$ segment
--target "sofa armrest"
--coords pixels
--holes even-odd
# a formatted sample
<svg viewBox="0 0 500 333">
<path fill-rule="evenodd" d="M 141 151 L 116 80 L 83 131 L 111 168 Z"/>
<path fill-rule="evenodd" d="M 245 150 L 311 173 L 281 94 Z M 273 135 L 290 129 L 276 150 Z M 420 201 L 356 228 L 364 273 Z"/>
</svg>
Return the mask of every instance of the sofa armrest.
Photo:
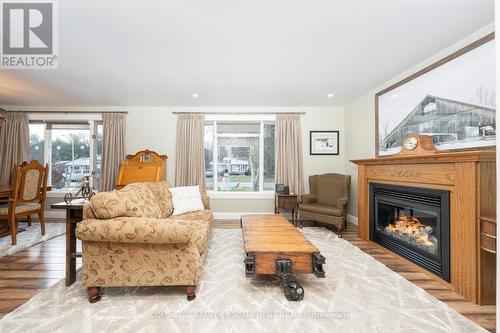
<svg viewBox="0 0 500 333">
<path fill-rule="evenodd" d="M 90 219 L 82 221 L 77 225 L 76 232 L 77 238 L 83 241 L 126 243 L 165 244 L 185 244 L 190 241 L 192 233 L 191 222 L 182 220 L 172 219 L 137 218 L 135 217 L 119 217 L 111 219 Z"/>
<path fill-rule="evenodd" d="M 201 194 L 202 203 L 203 203 L 205 209 L 209 210 L 210 208 L 210 200 L 209 196 L 205 194 Z"/>
<path fill-rule="evenodd" d="M 337 208 L 343 209 L 347 204 L 349 199 L 348 197 L 341 197 L 341 198 L 337 200 Z"/>
<path fill-rule="evenodd" d="M 308 194 L 302 196 L 302 204 L 307 204 L 316 203 L 317 201 L 317 197 L 316 195 Z"/>
</svg>

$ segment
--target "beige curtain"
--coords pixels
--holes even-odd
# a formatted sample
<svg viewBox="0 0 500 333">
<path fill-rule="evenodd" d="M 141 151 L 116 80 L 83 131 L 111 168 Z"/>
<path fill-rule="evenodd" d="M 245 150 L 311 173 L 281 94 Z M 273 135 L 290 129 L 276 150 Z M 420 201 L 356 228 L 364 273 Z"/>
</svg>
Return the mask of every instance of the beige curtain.
<svg viewBox="0 0 500 333">
<path fill-rule="evenodd" d="M 23 162 L 28 160 L 29 138 L 29 121 L 28 114 L 21 112 L 5 112 L 5 121 L 0 126 L 0 184 L 9 184 L 11 181 L 11 176 L 15 166 Z"/>
<path fill-rule="evenodd" d="M 102 154 L 101 171 L 99 191 L 110 191 L 115 189 L 116 181 L 120 162 L 126 159 L 125 137 L 126 127 L 126 115 L 121 113 L 102 113 L 103 123 L 103 131 Z"/>
<path fill-rule="evenodd" d="M 300 114 L 278 114 L 276 117 L 275 129 L 276 161 L 276 183 L 285 185 L 290 187 L 290 192 L 298 195 L 302 195 L 304 191 L 303 160 L 302 149 L 302 136 L 300 118 Z"/>
<path fill-rule="evenodd" d="M 200 191 L 205 192 L 205 171 L 204 148 L 204 114 L 187 113 L 189 114 L 181 114 L 177 115 L 176 137 L 176 152 L 175 175 L 175 186 L 187 186 L 200 185 Z"/>
</svg>

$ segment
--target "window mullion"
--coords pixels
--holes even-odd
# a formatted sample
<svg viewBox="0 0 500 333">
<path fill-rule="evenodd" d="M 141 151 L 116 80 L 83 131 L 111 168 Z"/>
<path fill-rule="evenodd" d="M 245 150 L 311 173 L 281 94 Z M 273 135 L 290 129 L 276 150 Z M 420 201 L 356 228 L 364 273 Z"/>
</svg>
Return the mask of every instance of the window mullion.
<svg viewBox="0 0 500 333">
<path fill-rule="evenodd" d="M 96 150 L 96 125 L 94 121 L 89 121 L 90 137 L 89 158 L 89 176 L 95 176 L 95 166 L 96 158 L 95 154 Z"/>
<path fill-rule="evenodd" d="M 263 191 L 264 187 L 264 123 L 262 120 L 260 123 L 259 144 L 259 191 Z"/>
<path fill-rule="evenodd" d="M 51 130 L 47 128 L 47 126 L 45 123 L 44 136 L 44 163 L 49 165 L 49 169 L 48 176 L 48 184 L 52 186 L 52 145 Z"/>
<path fill-rule="evenodd" d="M 218 190 L 218 144 L 217 125 L 217 121 L 214 121 L 213 124 L 213 169 L 212 171 L 213 175 L 214 189 L 213 189 L 216 193 Z"/>
</svg>

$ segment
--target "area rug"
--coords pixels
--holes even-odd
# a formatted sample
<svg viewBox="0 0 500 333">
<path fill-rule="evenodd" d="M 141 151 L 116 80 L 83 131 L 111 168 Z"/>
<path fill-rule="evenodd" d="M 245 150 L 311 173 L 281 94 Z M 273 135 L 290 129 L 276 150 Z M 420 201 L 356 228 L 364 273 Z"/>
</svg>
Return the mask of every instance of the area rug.
<svg viewBox="0 0 500 333">
<path fill-rule="evenodd" d="M 45 235 L 42 237 L 39 223 L 35 220 L 31 226 L 28 226 L 27 222 L 21 222 L 18 227 L 26 230 L 17 234 L 17 245 L 13 246 L 11 244 L 11 236 L 9 235 L 0 238 L 0 257 L 8 255 L 25 249 L 37 244 L 61 235 L 65 233 L 66 228 L 65 223 L 45 223 Z"/>
<path fill-rule="evenodd" d="M 439 332 L 486 332 L 483 329 L 346 241 L 340 239 L 332 232 L 323 228 L 305 228 L 301 231 L 318 247 L 327 259 L 325 267 L 326 279 L 321 279 L 308 275 L 297 277 L 305 289 L 305 299 L 300 302 L 290 302 L 285 299 L 282 288 L 275 278 L 245 278 L 243 260 L 244 255 L 241 230 L 215 229 L 196 299 L 191 302 L 186 301 L 185 287 L 104 288 L 101 302 L 93 304 L 88 303 L 85 289 L 81 282 L 81 276 L 71 287 L 66 288 L 63 281 L 39 294 L 0 321 L 0 332 L 201 332 Z"/>
</svg>

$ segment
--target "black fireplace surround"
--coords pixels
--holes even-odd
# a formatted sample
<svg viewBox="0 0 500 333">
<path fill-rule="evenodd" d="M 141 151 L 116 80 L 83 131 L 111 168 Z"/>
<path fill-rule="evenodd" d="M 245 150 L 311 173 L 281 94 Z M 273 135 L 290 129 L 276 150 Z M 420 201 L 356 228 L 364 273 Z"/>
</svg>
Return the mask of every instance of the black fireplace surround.
<svg viewBox="0 0 500 333">
<path fill-rule="evenodd" d="M 450 278 L 450 206 L 449 191 L 394 185 L 370 183 L 370 239 L 375 242 L 406 258 L 449 282 Z"/>
</svg>

